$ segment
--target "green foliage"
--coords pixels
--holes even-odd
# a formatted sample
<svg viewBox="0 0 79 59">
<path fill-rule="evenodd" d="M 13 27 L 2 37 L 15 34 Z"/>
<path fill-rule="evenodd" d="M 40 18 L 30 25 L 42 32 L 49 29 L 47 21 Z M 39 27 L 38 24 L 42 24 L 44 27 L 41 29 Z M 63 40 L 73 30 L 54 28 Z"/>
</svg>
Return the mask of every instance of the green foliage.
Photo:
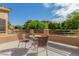
<svg viewBox="0 0 79 59">
<path fill-rule="evenodd" d="M 55 23 L 49 22 L 49 29 L 60 29 L 61 27 L 60 28 L 61 24 L 59 23 Z"/>
<path fill-rule="evenodd" d="M 79 27 L 79 12 L 74 12 L 69 19 L 70 19 L 72 24 L 72 28 L 70 29 L 78 29 Z"/>
<path fill-rule="evenodd" d="M 48 22 L 41 21 L 33 20 L 29 20 L 24 24 L 24 28 L 27 29 L 47 29 L 48 27 Z"/>
<path fill-rule="evenodd" d="M 14 25 L 15 29 L 23 29 L 23 26 L 16 25 L 15 27 Z"/>
<path fill-rule="evenodd" d="M 62 24 L 62 28 L 65 29 L 78 29 L 79 27 L 79 12 L 75 12 L 68 16 L 68 19 L 64 22 Z"/>
<path fill-rule="evenodd" d="M 11 24 L 8 20 L 8 29 L 10 29 Z"/>
</svg>

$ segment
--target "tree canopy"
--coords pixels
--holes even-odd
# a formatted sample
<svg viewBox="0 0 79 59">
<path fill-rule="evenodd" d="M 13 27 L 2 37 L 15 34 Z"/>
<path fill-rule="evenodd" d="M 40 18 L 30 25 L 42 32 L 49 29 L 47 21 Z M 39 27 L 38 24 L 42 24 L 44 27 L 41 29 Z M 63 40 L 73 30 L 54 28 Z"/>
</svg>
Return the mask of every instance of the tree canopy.
<svg viewBox="0 0 79 59">
<path fill-rule="evenodd" d="M 29 21 L 25 22 L 24 27 L 26 29 L 47 29 L 48 27 L 48 22 L 35 20 L 27 20 Z"/>
<path fill-rule="evenodd" d="M 62 28 L 65 29 L 78 29 L 79 27 L 79 12 L 74 12 L 68 16 L 67 20 L 62 23 Z"/>
</svg>

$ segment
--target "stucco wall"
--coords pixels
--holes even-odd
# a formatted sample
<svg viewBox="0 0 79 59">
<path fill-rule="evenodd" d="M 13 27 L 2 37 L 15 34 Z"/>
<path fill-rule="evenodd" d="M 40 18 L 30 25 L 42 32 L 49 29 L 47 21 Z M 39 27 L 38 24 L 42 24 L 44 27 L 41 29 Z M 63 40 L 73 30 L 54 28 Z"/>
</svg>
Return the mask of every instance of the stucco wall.
<svg viewBox="0 0 79 59">
<path fill-rule="evenodd" d="M 0 43 L 3 43 L 11 41 L 17 40 L 17 35 L 15 34 L 0 34 Z"/>
<path fill-rule="evenodd" d="M 2 12 L 0 12 L 0 18 L 4 20 L 8 19 L 8 13 Z"/>
<path fill-rule="evenodd" d="M 73 46 L 78 46 L 79 48 L 79 39 L 77 38 L 67 37 L 59 35 L 50 35 L 49 38 L 49 40 L 62 43 L 66 44 L 75 45 Z"/>
</svg>

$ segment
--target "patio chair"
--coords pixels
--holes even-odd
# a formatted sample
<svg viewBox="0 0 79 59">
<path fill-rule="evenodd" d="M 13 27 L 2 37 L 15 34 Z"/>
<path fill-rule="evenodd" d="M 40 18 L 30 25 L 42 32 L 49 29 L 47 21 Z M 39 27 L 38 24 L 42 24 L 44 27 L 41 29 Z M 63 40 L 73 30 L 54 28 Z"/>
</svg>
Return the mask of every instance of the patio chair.
<svg viewBox="0 0 79 59">
<path fill-rule="evenodd" d="M 25 38 L 27 37 L 24 37 L 22 33 L 18 33 L 17 35 L 18 41 L 19 39 L 18 47 L 19 47 L 21 43 L 25 43 L 25 49 L 26 47 L 26 43 L 30 42 L 29 41 L 29 40 Z"/>
<path fill-rule="evenodd" d="M 38 48 L 42 47 L 43 48 L 46 50 L 46 55 L 48 56 L 47 48 L 48 36 L 43 36 L 45 37 L 38 37 L 37 44 L 37 55 L 38 53 Z"/>
</svg>

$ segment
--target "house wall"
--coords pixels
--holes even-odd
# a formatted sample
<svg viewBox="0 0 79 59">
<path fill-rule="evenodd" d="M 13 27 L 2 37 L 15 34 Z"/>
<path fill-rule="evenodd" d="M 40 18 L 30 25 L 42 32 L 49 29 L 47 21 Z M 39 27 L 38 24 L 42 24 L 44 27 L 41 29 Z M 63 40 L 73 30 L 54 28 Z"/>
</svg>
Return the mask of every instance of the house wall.
<svg viewBox="0 0 79 59">
<path fill-rule="evenodd" d="M 5 20 L 5 32 L 8 33 L 8 14 L 10 10 L 9 9 L 4 7 L 0 7 L 0 18 L 1 20 Z"/>
<path fill-rule="evenodd" d="M 7 18 L 8 20 L 8 13 L 4 12 L 0 12 L 0 19 L 2 19 L 6 21 Z"/>
</svg>

